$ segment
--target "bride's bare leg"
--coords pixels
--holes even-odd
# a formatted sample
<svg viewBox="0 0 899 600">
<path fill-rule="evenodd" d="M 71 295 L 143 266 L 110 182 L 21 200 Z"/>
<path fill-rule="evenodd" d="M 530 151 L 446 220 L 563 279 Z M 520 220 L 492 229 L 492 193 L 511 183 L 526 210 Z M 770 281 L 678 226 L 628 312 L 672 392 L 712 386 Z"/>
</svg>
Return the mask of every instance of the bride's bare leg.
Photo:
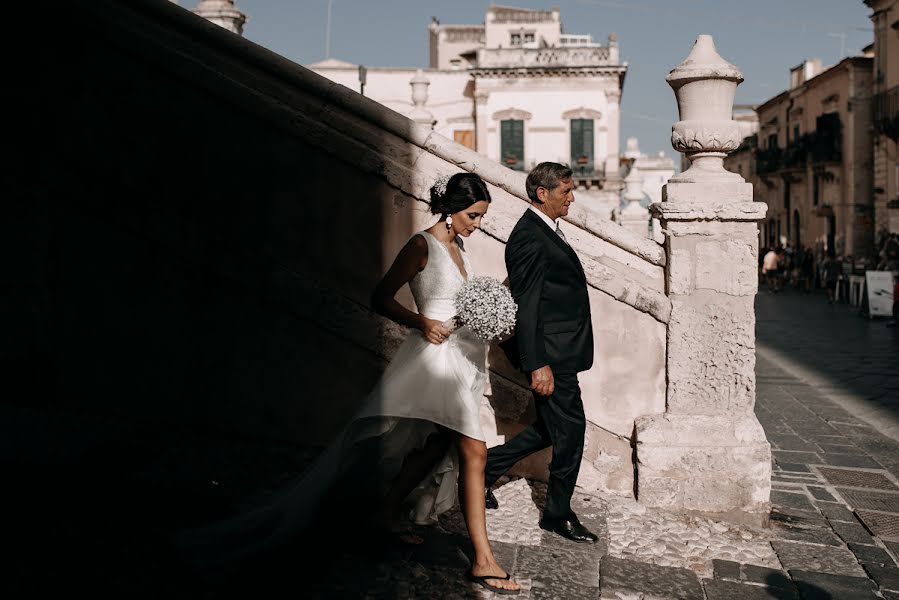
<svg viewBox="0 0 899 600">
<path fill-rule="evenodd" d="M 487 535 L 486 522 L 486 512 L 484 498 L 484 471 L 486 463 L 487 449 L 485 442 L 460 435 L 458 441 L 460 465 L 459 491 L 461 508 L 465 519 L 467 528 L 474 550 L 475 555 L 471 570 L 473 576 L 496 575 L 503 578 L 508 574 L 496 561 Z M 494 587 L 508 589 L 520 589 L 519 583 L 506 579 L 488 579 L 487 583 Z"/>
<path fill-rule="evenodd" d="M 452 437 L 447 433 L 442 431 L 430 435 L 422 448 L 409 454 L 404 461 L 401 470 L 392 482 L 387 494 L 383 499 L 380 508 L 375 517 L 376 523 L 386 529 L 397 529 L 400 525 L 398 515 L 402 503 L 411 492 L 446 453 L 452 442 Z M 421 537 L 416 536 L 408 536 L 410 540 L 403 540 L 411 543 L 422 543 Z"/>
</svg>

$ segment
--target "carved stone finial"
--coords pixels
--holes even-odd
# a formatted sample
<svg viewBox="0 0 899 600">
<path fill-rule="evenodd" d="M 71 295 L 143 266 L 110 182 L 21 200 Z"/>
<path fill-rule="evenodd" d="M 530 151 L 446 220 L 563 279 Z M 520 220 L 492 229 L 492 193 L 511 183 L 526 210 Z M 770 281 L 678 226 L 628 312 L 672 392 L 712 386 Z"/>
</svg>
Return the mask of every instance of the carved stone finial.
<svg viewBox="0 0 899 600">
<path fill-rule="evenodd" d="M 415 75 L 410 81 L 412 101 L 414 105 L 413 111 L 409 114 L 409 118 L 416 122 L 421 123 L 433 128 L 436 121 L 431 113 L 424 107 L 428 98 L 428 89 L 430 82 L 424 74 L 422 69 L 418 69 Z"/>
<path fill-rule="evenodd" d="M 242 35 L 243 27 L 247 20 L 247 15 L 243 13 L 235 7 L 234 0 L 202 0 L 192 12 L 238 35 Z"/>
<path fill-rule="evenodd" d="M 680 120 L 672 128 L 672 144 L 675 149 L 685 154 L 691 162 L 690 168 L 669 180 L 675 182 L 700 182 L 743 181 L 742 177 L 724 169 L 723 158 L 738 147 L 742 139 L 738 123 L 732 119 L 733 102 L 737 85 L 744 80 L 741 72 L 717 53 L 712 36 L 699 35 L 689 56 L 665 78 L 676 96 Z"/>
</svg>

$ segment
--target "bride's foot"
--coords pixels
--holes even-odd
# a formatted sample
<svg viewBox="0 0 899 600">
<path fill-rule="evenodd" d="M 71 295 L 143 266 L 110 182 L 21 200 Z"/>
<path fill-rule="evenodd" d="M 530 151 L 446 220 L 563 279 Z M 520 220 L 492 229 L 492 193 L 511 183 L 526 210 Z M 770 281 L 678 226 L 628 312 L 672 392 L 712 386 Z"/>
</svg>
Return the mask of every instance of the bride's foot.
<svg viewBox="0 0 899 600">
<path fill-rule="evenodd" d="M 482 565 L 474 564 L 468 574 L 469 579 L 499 594 L 515 594 L 519 593 L 521 588 L 518 583 L 510 579 L 510 575 L 501 567 L 495 561 L 491 561 Z"/>
</svg>

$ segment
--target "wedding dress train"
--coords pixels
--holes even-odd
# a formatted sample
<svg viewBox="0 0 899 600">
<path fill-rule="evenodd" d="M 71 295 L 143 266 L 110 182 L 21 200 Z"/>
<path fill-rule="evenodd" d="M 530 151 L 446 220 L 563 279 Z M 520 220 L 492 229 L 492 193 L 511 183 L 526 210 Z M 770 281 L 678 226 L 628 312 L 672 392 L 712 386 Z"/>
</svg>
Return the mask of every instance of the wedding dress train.
<svg viewBox="0 0 899 600">
<path fill-rule="evenodd" d="M 250 557 L 284 542 L 310 525 L 310 519 L 338 482 L 352 490 L 360 478 L 370 477 L 383 494 L 411 451 L 424 445 L 429 435 L 437 431 L 437 424 L 472 438 L 485 441 L 479 414 L 486 375 L 486 344 L 464 326 L 455 330 L 443 344 L 430 344 L 418 330 L 412 330 L 353 419 L 306 471 L 264 506 L 225 521 L 179 534 L 176 543 L 184 559 L 200 565 L 210 566 Z M 428 243 L 427 265 L 409 283 L 419 313 L 436 320 L 445 321 L 455 315 L 454 297 L 465 281 L 447 247 L 427 231 L 418 232 Z M 454 446 L 410 495 L 413 506 L 410 517 L 417 524 L 431 523 L 455 503 L 458 462 Z M 466 273 L 471 276 L 471 265 L 463 250 L 462 255 Z M 374 464 L 374 469 L 353 469 L 361 464 Z"/>
</svg>

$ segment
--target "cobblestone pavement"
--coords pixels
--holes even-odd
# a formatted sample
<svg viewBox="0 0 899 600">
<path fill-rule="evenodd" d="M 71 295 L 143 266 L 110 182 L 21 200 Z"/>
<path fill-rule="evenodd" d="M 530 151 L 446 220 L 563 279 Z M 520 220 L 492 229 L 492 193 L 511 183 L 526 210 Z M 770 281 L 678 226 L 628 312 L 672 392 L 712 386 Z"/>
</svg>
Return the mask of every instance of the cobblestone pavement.
<svg viewBox="0 0 899 600">
<path fill-rule="evenodd" d="M 578 545 L 536 527 L 545 489 L 541 483 L 518 479 L 500 482 L 496 492 L 501 508 L 488 512 L 488 526 L 499 560 L 523 586 L 522 599 L 655 599 L 720 600 L 743 599 L 899 599 L 899 436 L 894 435 L 899 384 L 897 333 L 882 321 L 868 321 L 844 305 L 829 306 L 820 295 L 762 294 L 758 297 L 758 415 L 772 445 L 774 461 L 771 524 L 769 528 L 750 528 L 645 509 L 632 500 L 577 491 L 573 504 L 584 523 L 601 537 L 597 545 Z M 315 530 L 279 554 L 228 572 L 200 574 L 184 571 L 174 559 L 168 541 L 171 532 L 222 516 L 261 500 L 303 469 L 315 450 L 188 428 L 174 428 L 6 401 L 0 403 L 0 454 L 3 458 L 6 518 L 4 538 L 13 551 L 0 582 L 3 598 L 38 598 L 83 592 L 95 598 L 441 598 L 489 598 L 493 596 L 463 580 L 471 552 L 459 511 L 448 512 L 436 526 L 420 529 L 427 541 L 419 547 L 387 544 L 366 535 L 352 506 L 320 520 Z"/>
</svg>

